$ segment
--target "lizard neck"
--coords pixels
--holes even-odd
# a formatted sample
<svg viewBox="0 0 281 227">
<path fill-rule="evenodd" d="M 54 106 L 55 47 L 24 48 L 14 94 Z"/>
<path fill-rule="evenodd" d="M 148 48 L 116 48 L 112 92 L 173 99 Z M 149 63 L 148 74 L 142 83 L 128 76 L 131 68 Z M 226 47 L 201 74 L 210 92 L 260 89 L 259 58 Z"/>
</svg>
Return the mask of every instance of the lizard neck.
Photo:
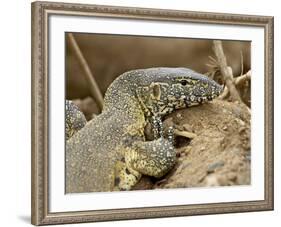
<svg viewBox="0 0 281 227">
<path fill-rule="evenodd" d="M 135 96 L 135 95 L 130 92 L 121 92 L 117 95 L 113 96 L 106 96 L 104 108 L 102 114 L 108 113 L 115 116 L 116 120 L 116 121 L 120 121 L 120 124 L 140 125 L 144 125 L 145 123 L 145 119 L 146 117 L 144 112 L 139 101 Z"/>
</svg>

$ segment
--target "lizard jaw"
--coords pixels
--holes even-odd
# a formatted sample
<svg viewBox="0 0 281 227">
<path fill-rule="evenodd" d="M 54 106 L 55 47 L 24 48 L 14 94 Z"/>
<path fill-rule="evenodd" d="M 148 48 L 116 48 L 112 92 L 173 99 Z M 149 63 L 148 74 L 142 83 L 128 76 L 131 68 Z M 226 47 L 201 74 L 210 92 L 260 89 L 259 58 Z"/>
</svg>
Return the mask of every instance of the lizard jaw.
<svg viewBox="0 0 281 227">
<path fill-rule="evenodd" d="M 186 106 L 187 107 L 189 107 L 199 105 L 207 102 L 210 101 L 211 101 L 220 95 L 216 94 L 212 94 L 214 95 L 204 96 L 193 96 L 195 95 L 185 97 L 184 102 Z"/>
</svg>

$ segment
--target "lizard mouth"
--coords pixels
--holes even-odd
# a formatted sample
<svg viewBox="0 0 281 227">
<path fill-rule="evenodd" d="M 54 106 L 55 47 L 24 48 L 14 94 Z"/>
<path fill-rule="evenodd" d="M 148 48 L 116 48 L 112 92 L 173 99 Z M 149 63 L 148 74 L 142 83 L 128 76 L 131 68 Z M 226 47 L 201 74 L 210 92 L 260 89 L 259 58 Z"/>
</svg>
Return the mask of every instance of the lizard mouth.
<svg viewBox="0 0 281 227">
<path fill-rule="evenodd" d="M 195 106 L 201 104 L 209 102 L 207 101 L 211 101 L 215 98 L 219 96 L 216 94 L 212 94 L 214 95 L 202 96 L 193 96 L 195 95 L 185 97 L 184 102 L 187 108 L 188 107 Z"/>
</svg>

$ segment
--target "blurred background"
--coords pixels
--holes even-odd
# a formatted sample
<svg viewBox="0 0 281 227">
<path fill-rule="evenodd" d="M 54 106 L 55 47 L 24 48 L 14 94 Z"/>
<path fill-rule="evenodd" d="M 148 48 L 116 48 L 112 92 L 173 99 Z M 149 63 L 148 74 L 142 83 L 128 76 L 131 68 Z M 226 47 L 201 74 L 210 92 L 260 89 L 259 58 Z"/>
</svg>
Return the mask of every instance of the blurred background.
<svg viewBox="0 0 281 227">
<path fill-rule="evenodd" d="M 210 60 L 210 56 L 214 56 L 212 45 L 212 40 L 180 38 L 151 37 L 141 36 L 115 35 L 99 34 L 72 33 L 74 36 L 97 82 L 103 95 L 110 83 L 119 75 L 129 70 L 153 67 L 185 67 L 190 68 L 200 73 L 207 74 L 211 69 L 207 65 Z M 85 78 L 83 69 L 79 63 L 66 33 L 66 98 L 71 100 L 75 99 L 82 100 L 90 96 L 88 84 Z M 250 53 L 251 43 L 244 41 L 223 41 L 223 46 L 228 64 L 232 68 L 234 77 L 247 72 L 251 67 Z M 97 112 L 93 100 L 88 99 L 88 103 L 92 103 L 92 108 L 91 112 Z"/>
</svg>

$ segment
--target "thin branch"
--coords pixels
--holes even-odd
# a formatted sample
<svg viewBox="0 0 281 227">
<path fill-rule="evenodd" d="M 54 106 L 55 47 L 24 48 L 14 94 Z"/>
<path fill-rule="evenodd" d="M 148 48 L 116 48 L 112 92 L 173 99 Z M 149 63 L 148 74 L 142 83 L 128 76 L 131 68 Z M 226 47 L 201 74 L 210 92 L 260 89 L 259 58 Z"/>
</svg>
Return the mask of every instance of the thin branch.
<svg viewBox="0 0 281 227">
<path fill-rule="evenodd" d="M 245 74 L 235 78 L 234 82 L 236 86 L 238 86 L 244 83 L 245 81 L 250 80 L 251 80 L 251 70 L 250 70 Z"/>
<path fill-rule="evenodd" d="M 233 79 L 232 71 L 231 67 L 228 66 L 227 63 L 225 55 L 223 51 L 222 42 L 218 40 L 214 40 L 216 41 L 213 41 L 214 47 L 214 51 L 217 58 L 218 66 L 219 64 L 220 71 L 225 82 L 230 92 L 230 94 L 233 100 L 241 102 L 241 98 L 234 84 Z"/>
<path fill-rule="evenodd" d="M 247 73 L 238 77 L 234 78 L 234 82 L 235 86 L 239 86 L 244 83 L 246 82 L 244 81 L 251 80 L 251 71 L 250 69 Z M 220 96 L 219 98 L 221 99 L 225 99 L 229 94 L 229 89 L 226 87 L 225 87 L 223 92 Z"/>
<path fill-rule="evenodd" d="M 243 75 L 244 69 L 244 62 L 243 53 L 241 50 L 240 52 L 241 66 L 241 71 L 240 76 Z"/>
<path fill-rule="evenodd" d="M 73 34 L 72 33 L 68 33 L 68 37 L 70 42 L 70 45 L 74 52 L 84 72 L 85 77 L 89 85 L 89 89 L 92 97 L 94 99 L 98 106 L 100 113 L 103 107 L 103 96 L 95 79 L 85 58 L 82 53 L 80 48 Z"/>
<path fill-rule="evenodd" d="M 174 134 L 180 136 L 192 139 L 196 137 L 197 135 L 194 133 L 186 131 L 182 131 L 175 129 L 174 130 Z"/>
<path fill-rule="evenodd" d="M 208 57 L 211 63 L 214 63 L 212 64 L 217 65 L 217 60 L 213 57 L 209 55 Z"/>
<path fill-rule="evenodd" d="M 220 98 L 222 100 L 227 98 L 229 94 L 229 91 L 227 87 L 225 87 L 222 94 L 219 96 L 219 100 Z"/>
</svg>

